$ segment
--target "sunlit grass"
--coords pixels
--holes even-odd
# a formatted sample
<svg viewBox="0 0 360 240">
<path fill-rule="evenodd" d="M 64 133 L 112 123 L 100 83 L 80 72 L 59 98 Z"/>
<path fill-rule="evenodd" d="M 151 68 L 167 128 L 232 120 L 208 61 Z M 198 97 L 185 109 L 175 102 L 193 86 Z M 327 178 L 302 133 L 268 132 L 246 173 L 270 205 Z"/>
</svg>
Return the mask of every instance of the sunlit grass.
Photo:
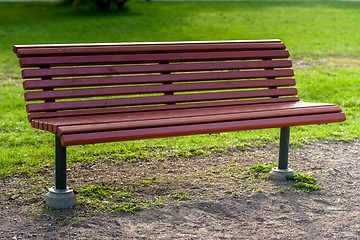
<svg viewBox="0 0 360 240">
<path fill-rule="evenodd" d="M 288 2 L 177 2 L 129 2 L 127 12 L 119 14 L 115 13 L 108 15 L 97 13 L 78 12 L 71 8 L 55 3 L 0 3 L 0 168 L 0 176 L 5 177 L 15 173 L 36 174 L 46 166 L 53 166 L 54 158 L 54 140 L 52 134 L 31 128 L 27 120 L 18 64 L 18 58 L 11 52 L 13 44 L 101 42 L 143 41 L 209 40 L 234 39 L 267 39 L 280 38 L 286 43 L 294 59 L 306 63 L 310 62 L 311 66 L 295 68 L 297 82 L 300 98 L 304 101 L 324 102 L 335 103 L 342 107 L 348 117 L 346 123 L 296 127 L 291 130 L 291 144 L 298 145 L 320 139 L 351 140 L 360 138 L 359 108 L 360 104 L 360 69 L 359 65 L 360 53 L 360 34 L 358 30 L 360 2 L 324 2 L 320 1 Z M 223 152 L 234 148 L 240 149 L 246 146 L 255 146 L 278 141 L 279 129 L 264 130 L 149 140 L 68 147 L 68 159 L 70 163 L 81 161 L 95 161 L 100 158 L 107 159 L 125 159 L 131 161 L 142 159 L 153 159 L 160 160 L 168 158 L 189 157 Z"/>
<path fill-rule="evenodd" d="M 138 2 L 134 1 L 128 3 L 128 10 L 123 13 L 115 13 L 111 14 L 80 12 L 70 7 L 53 2 L 47 3 L 0 3 L 0 72 L 15 77 L 18 70 L 14 67 L 17 60 L 11 53 L 13 44 L 48 43 L 109 42 L 136 41 L 165 41 L 198 40 L 243 39 L 267 39 L 280 38 L 285 42 L 295 58 L 332 56 L 349 56 L 356 57 L 360 56 L 358 23 L 360 22 L 360 2 L 308 1 L 281 1 L 209 2 Z"/>
</svg>

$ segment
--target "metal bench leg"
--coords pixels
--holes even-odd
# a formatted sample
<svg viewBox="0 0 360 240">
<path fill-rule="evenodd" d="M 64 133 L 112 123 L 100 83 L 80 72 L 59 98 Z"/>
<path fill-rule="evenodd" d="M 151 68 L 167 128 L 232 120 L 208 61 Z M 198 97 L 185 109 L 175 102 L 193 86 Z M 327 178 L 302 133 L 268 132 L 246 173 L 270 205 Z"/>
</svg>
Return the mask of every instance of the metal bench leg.
<svg viewBox="0 0 360 240">
<path fill-rule="evenodd" d="M 290 127 L 282 127 L 280 131 L 280 138 L 279 155 L 278 166 L 277 168 L 273 168 L 271 172 L 270 173 L 270 178 L 276 180 L 286 180 L 288 176 L 294 176 L 294 174 L 293 170 L 288 168 L 288 155 L 289 147 L 290 131 Z"/>
<path fill-rule="evenodd" d="M 48 207 L 57 209 L 70 208 L 76 204 L 76 198 L 74 193 L 72 189 L 67 187 L 66 170 L 66 147 L 61 146 L 60 138 L 55 134 L 55 160 L 56 158 L 55 167 L 55 187 L 50 188 L 48 193 L 46 194 L 45 201 Z"/>
</svg>

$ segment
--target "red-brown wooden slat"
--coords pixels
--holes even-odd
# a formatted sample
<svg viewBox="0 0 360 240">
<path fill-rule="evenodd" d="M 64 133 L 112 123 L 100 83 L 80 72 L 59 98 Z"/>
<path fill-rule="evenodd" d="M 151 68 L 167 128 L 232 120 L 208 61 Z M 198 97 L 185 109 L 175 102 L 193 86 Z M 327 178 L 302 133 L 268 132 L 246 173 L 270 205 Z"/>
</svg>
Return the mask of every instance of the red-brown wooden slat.
<svg viewBox="0 0 360 240">
<path fill-rule="evenodd" d="M 143 45 L 121 46 L 102 46 L 86 47 L 88 46 L 80 47 L 53 47 L 31 48 L 21 48 L 17 50 L 17 57 L 42 56 L 53 56 L 80 55 L 89 54 L 93 55 L 100 54 L 113 54 L 136 53 L 179 52 L 196 52 L 212 50 L 215 51 L 226 51 L 249 50 L 281 49 L 285 49 L 284 43 L 278 42 L 273 42 L 265 43 L 262 42 L 258 43 L 219 43 L 199 44 L 155 45 Z"/>
<path fill-rule="evenodd" d="M 147 112 L 163 110 L 188 109 L 196 109 L 208 107 L 220 107 L 248 105 L 255 105 L 271 103 L 281 103 L 298 102 L 300 98 L 296 97 L 288 97 L 284 98 L 272 98 L 256 99 L 246 100 L 226 101 L 214 102 L 194 103 L 170 105 L 145 106 L 141 106 L 121 108 L 90 109 L 86 110 L 80 109 L 80 110 L 56 112 L 48 112 L 32 113 L 28 115 L 28 119 L 30 122 L 39 120 L 40 122 L 44 119 L 48 118 L 69 117 L 74 116 L 78 117 L 102 114 L 127 113 L 142 112 Z"/>
<path fill-rule="evenodd" d="M 47 130 L 47 123 L 46 123 L 42 121 L 34 120 L 32 121 L 31 122 L 31 126 L 38 129 L 43 130 Z"/>
<path fill-rule="evenodd" d="M 277 80 L 272 79 L 270 80 L 254 80 L 226 82 L 214 82 L 200 83 L 178 84 L 157 85 L 135 86 L 122 87 L 100 88 L 73 89 L 69 90 L 57 90 L 51 91 L 51 90 L 35 92 L 29 92 L 25 93 L 25 100 L 39 100 L 56 99 L 79 98 L 106 96 L 126 95 L 135 94 L 145 94 L 158 93 L 179 92 L 200 91 L 221 90 L 254 88 L 273 87 L 295 86 L 295 79 Z"/>
<path fill-rule="evenodd" d="M 233 43 L 237 44 L 258 43 L 283 43 L 278 39 L 265 39 L 261 40 L 226 40 L 194 41 L 180 41 L 174 42 L 176 41 L 168 42 L 129 42 L 107 43 L 73 43 L 67 44 L 69 43 L 63 44 L 45 44 L 17 45 L 17 44 L 13 46 L 13 53 L 17 53 L 19 49 L 28 49 L 35 48 L 39 49 L 46 48 L 69 48 L 84 47 L 89 48 L 100 47 L 127 46 L 150 46 L 154 47 L 164 45 L 175 45 L 173 46 L 182 45 L 198 45 L 200 46 L 204 44 L 222 44 Z"/>
<path fill-rule="evenodd" d="M 236 121 L 189 125 L 142 129 L 119 131 L 101 132 L 77 134 L 61 135 L 61 142 L 63 146 L 79 145 L 84 144 L 91 144 L 108 142 L 157 138 L 202 134 L 207 134 L 224 132 L 270 128 L 284 127 L 301 125 L 316 124 L 344 121 L 346 116 L 342 113 L 332 113 L 328 114 L 320 114 L 274 118 L 257 119 L 253 120 Z"/>
<path fill-rule="evenodd" d="M 268 70 L 246 71 L 218 72 L 196 73 L 169 74 L 155 75 L 127 76 L 110 77 L 88 78 L 78 78 L 58 80 L 32 80 L 24 82 L 24 89 L 39 89 L 61 87 L 61 88 L 72 87 L 97 86 L 117 85 L 134 84 L 147 84 L 171 82 L 180 82 L 184 81 L 188 82 L 193 81 L 218 80 L 240 79 L 257 78 L 266 78 L 289 77 L 294 75 L 293 69 L 281 69 L 279 70 Z"/>
<path fill-rule="evenodd" d="M 288 88 L 284 89 L 278 89 L 256 90 L 250 91 L 228 92 L 213 93 L 193 94 L 168 95 L 164 96 L 155 96 L 131 98 L 104 99 L 102 100 L 89 100 L 65 102 L 51 102 L 35 104 L 28 104 L 26 107 L 28 112 L 55 111 L 77 109 L 102 108 L 120 106 L 150 105 L 153 104 L 167 104 L 189 102 L 223 100 L 231 99 L 256 98 L 282 96 L 293 96 L 297 94 L 297 90 L 294 88 Z"/>
<path fill-rule="evenodd" d="M 123 111 L 115 112 L 111 111 L 116 109 L 108 109 L 109 112 L 92 113 L 91 115 L 63 116 L 59 118 L 57 117 L 34 119 L 33 121 L 39 122 L 44 129 L 49 131 L 56 132 L 59 126 L 63 126 L 77 124 L 104 123 L 110 122 L 129 121 L 143 119 L 154 119 L 173 117 L 197 116 L 204 115 L 208 115 L 216 113 L 241 112 L 249 112 L 264 109 L 278 109 L 300 107 L 304 107 L 302 102 L 278 101 L 272 101 L 275 100 L 280 100 L 280 98 L 270 98 L 271 103 L 263 101 L 263 102 L 251 100 L 242 100 L 239 104 L 235 104 L 235 102 L 215 102 L 205 103 L 173 105 L 167 105 L 147 107 L 140 107 L 142 111 L 136 111 L 138 107 L 118 109 Z M 318 106 L 321 104 L 310 104 L 306 103 L 305 106 Z M 170 106 L 174 106 L 178 108 L 170 108 Z M 98 112 L 100 110 L 89 110 Z M 250 103 L 246 105 L 244 102 Z M 69 112 L 61 112 L 65 114 Z"/>
<path fill-rule="evenodd" d="M 46 130 L 46 126 L 47 124 L 43 122 L 39 121 L 37 122 L 38 128 L 38 129 L 42 130 Z"/>
<path fill-rule="evenodd" d="M 281 40 L 277 39 L 271 39 L 267 40 L 236 40 L 214 41 L 194 41 L 172 42 L 145 42 L 123 43 L 95 43 L 61 44 L 48 44 L 26 45 L 13 45 L 13 52 L 16 53 L 20 58 L 23 50 L 27 50 L 26 53 L 33 55 L 42 54 L 41 50 L 48 51 L 47 54 L 59 54 L 59 49 L 63 50 L 76 49 L 81 52 L 81 51 L 94 49 L 109 48 L 114 48 L 118 47 L 125 48 L 129 48 L 138 51 L 137 49 L 142 50 L 150 48 L 161 49 L 166 46 L 166 51 L 170 51 L 173 49 L 181 51 L 185 51 L 190 50 L 195 46 L 201 48 L 215 48 L 221 45 L 230 45 L 234 44 L 239 45 L 247 45 L 276 44 L 277 48 L 279 43 L 281 45 L 278 47 L 285 47 Z M 51 53 L 48 49 L 52 49 Z M 29 52 L 32 48 L 34 50 Z"/>
<path fill-rule="evenodd" d="M 25 79 L 31 78 L 62 77 L 89 76 L 104 75 L 129 74 L 150 73 L 179 72 L 204 71 L 249 69 L 272 68 L 286 68 L 292 66 L 292 62 L 289 60 L 270 60 L 266 61 L 248 61 L 226 62 L 212 62 L 198 63 L 164 64 L 137 65 L 111 66 L 71 68 L 57 68 L 35 69 L 22 70 L 22 77 Z"/>
<path fill-rule="evenodd" d="M 40 129 L 39 126 L 39 122 L 37 120 L 33 120 L 32 122 L 31 120 L 31 125 L 33 128 Z"/>
<path fill-rule="evenodd" d="M 130 112 L 110 114 L 97 114 L 72 117 L 50 118 L 39 119 L 34 121 L 46 124 L 45 130 L 56 132 L 58 127 L 63 126 L 87 124 L 106 123 L 123 122 L 145 120 L 163 119 L 184 117 L 203 116 L 236 113 L 245 113 L 263 111 L 304 108 L 309 107 L 325 107 L 330 108 L 334 105 L 313 103 L 295 102 L 280 102 L 268 104 L 270 103 L 245 105 L 223 106 L 217 106 L 197 108 L 175 109 L 159 109 L 156 111 L 134 112 Z"/>
<path fill-rule="evenodd" d="M 235 121 L 240 121 L 250 119 L 270 118 L 279 117 L 297 116 L 328 113 L 340 112 L 338 107 L 334 106 L 325 106 L 320 107 L 313 107 L 282 109 L 278 109 L 270 110 L 266 109 L 259 111 L 233 113 L 229 112 L 225 114 L 216 114 L 200 116 L 196 116 L 177 117 L 156 119 L 148 120 L 150 119 L 107 123 L 99 123 L 65 126 L 60 126 L 57 131 L 57 135 L 70 134 L 92 132 L 96 132 L 132 129 L 140 129 L 154 127 L 179 126 L 183 125 L 205 123 Z"/>
<path fill-rule="evenodd" d="M 287 102 L 279 102 L 281 103 L 244 105 L 224 106 L 217 107 L 217 106 L 198 108 L 175 109 L 169 110 L 162 109 L 157 111 L 145 112 L 121 113 L 113 114 L 106 114 L 87 116 L 83 116 L 55 118 L 50 118 L 40 119 L 41 122 L 46 122 L 49 126 L 46 130 L 53 131 L 57 131 L 57 127 L 62 126 L 86 124 L 121 122 L 130 121 L 147 120 L 162 119 L 183 117 L 200 116 L 205 116 L 217 114 L 237 113 L 258 111 L 265 110 L 283 109 L 301 107 L 303 103 L 295 102 L 297 103 Z"/>
<path fill-rule="evenodd" d="M 266 51 L 255 51 L 209 52 L 181 53 L 148 54 L 135 54 L 113 55 L 68 56 L 42 57 L 36 57 L 22 58 L 20 61 L 20 66 L 22 67 L 55 66 L 87 65 L 97 65 L 113 63 L 121 64 L 130 63 L 150 63 L 163 61 L 178 62 L 192 61 L 225 60 L 255 59 L 272 58 L 285 58 L 289 57 L 289 52 L 286 50 L 268 50 Z"/>
</svg>

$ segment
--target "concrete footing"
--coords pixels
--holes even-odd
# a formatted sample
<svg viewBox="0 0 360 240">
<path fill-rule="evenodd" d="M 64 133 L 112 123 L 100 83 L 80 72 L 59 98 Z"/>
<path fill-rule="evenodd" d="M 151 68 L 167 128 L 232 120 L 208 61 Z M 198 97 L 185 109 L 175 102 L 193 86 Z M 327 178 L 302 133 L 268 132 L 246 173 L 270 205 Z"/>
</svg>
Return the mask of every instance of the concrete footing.
<svg viewBox="0 0 360 240">
<path fill-rule="evenodd" d="M 288 177 L 292 177 L 296 175 L 295 174 L 293 170 L 288 168 L 289 169 L 280 169 L 276 167 L 275 169 L 274 167 L 270 173 L 270 179 L 275 180 L 282 181 L 286 181 Z"/>
<path fill-rule="evenodd" d="M 45 201 L 46 205 L 50 208 L 58 209 L 62 209 L 69 208 L 76 205 L 76 197 L 72 189 L 68 188 L 63 190 L 55 189 L 53 186 L 46 195 L 45 197 Z"/>
</svg>

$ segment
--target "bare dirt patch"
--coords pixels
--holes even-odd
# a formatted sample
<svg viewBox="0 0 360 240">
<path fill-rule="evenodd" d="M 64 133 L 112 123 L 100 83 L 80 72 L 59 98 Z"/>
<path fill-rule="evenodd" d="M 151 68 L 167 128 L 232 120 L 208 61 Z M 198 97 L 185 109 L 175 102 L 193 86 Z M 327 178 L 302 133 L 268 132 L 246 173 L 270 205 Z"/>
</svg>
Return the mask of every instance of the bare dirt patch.
<svg viewBox="0 0 360 240">
<path fill-rule="evenodd" d="M 295 69 L 305 68 L 315 66 L 324 66 L 332 68 L 360 68 L 360 59 L 358 58 L 342 57 L 325 57 L 327 58 L 323 58 L 313 59 L 315 58 L 295 59 L 293 60 L 294 68 Z"/>
<path fill-rule="evenodd" d="M 52 180 L 52 169 L 47 169 L 43 172 L 45 179 L 32 179 L 22 176 L 16 176 L 0 181 L 0 239 L 227 239 L 360 239 L 360 142 L 319 142 L 290 151 L 290 166 L 298 171 L 315 175 L 322 190 L 313 192 L 306 192 L 293 188 L 290 183 L 273 182 L 264 177 L 248 174 L 248 167 L 257 163 L 267 163 L 276 161 L 277 149 L 275 145 L 230 151 L 229 153 L 188 159 L 169 159 L 162 161 L 152 160 L 135 162 L 100 160 L 94 163 L 78 163 L 70 166 L 69 184 L 76 189 L 91 184 L 115 186 L 134 192 L 138 200 L 162 199 L 163 204 L 146 208 L 135 213 L 96 211 L 82 204 L 66 211 L 51 211 L 45 208 L 42 199 L 48 185 Z M 153 183 L 145 186 L 138 183 L 145 179 L 154 179 Z"/>
</svg>

